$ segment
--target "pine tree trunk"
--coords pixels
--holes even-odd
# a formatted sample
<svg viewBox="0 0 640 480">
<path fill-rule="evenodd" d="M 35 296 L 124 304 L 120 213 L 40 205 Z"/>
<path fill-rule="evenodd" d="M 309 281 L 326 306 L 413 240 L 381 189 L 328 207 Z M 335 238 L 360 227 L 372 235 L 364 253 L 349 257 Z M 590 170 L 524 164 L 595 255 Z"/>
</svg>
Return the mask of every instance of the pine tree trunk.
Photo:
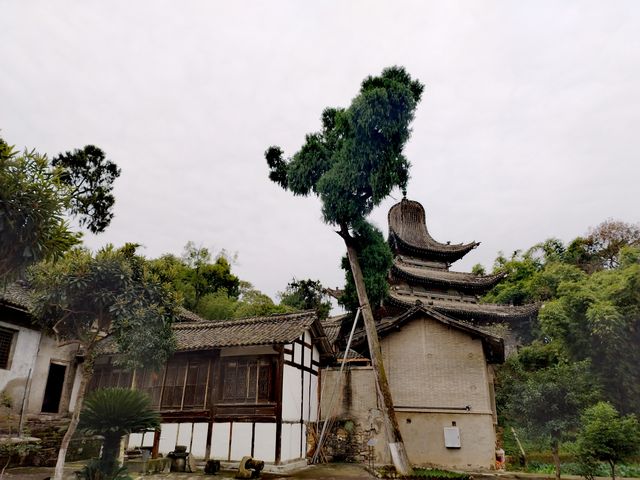
<svg viewBox="0 0 640 480">
<path fill-rule="evenodd" d="M 412 470 L 401 435 L 394 408 L 391 394 L 382 358 L 382 354 L 372 311 L 368 298 L 356 250 L 348 232 L 344 227 L 340 233 L 346 244 L 348 258 L 353 276 L 365 327 L 372 364 L 376 380 L 376 388 L 379 400 L 393 462 L 397 472 L 403 475 L 410 475 Z"/>
<path fill-rule="evenodd" d="M 561 467 L 559 453 L 559 440 L 553 438 L 552 443 L 552 455 L 555 467 L 555 476 L 556 480 L 560 480 L 561 476 Z"/>
<path fill-rule="evenodd" d="M 61 442 L 54 473 L 53 480 L 63 480 L 64 470 L 66 455 L 69 445 L 78 425 L 85 394 L 88 384 L 93 372 L 93 368 L 87 368 L 87 364 L 83 364 L 82 367 L 83 372 L 79 387 L 75 406 L 69 426 Z"/>
</svg>

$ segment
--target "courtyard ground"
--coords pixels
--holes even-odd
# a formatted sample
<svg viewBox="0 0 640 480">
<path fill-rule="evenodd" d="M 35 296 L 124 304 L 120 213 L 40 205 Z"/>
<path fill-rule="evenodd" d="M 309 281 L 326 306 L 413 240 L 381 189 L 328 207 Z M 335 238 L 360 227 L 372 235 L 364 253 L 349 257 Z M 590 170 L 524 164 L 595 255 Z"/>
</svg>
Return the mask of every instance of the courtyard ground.
<svg viewBox="0 0 640 480">
<path fill-rule="evenodd" d="M 261 478 L 265 480 L 289 480 L 302 479 L 311 480 L 315 479 L 328 480 L 368 480 L 375 478 L 366 470 L 364 465 L 335 463 L 331 464 L 313 465 L 289 474 L 263 474 Z M 235 472 L 224 471 L 214 475 L 206 475 L 202 472 L 194 473 L 167 473 L 138 476 L 131 476 L 136 480 L 233 480 Z M 545 474 L 514 472 L 483 472 L 471 474 L 474 480 L 553 480 L 554 476 L 550 474 Z M 53 468 L 18 467 L 6 470 L 3 480 L 46 480 L 53 474 Z M 68 464 L 65 469 L 65 480 L 76 480 L 75 471 L 80 469 L 83 464 Z M 566 480 L 582 480 L 580 476 L 564 475 L 561 477 Z M 595 480 L 608 480 L 608 477 L 595 477 Z M 633 479 L 625 479 L 617 476 L 617 480 L 635 480 Z"/>
</svg>

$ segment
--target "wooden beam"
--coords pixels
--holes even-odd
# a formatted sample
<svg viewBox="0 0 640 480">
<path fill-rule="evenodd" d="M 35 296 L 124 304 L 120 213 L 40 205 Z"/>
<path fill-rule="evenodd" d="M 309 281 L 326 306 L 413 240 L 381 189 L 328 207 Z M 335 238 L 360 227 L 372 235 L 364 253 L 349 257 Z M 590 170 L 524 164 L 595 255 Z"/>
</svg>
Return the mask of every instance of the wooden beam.
<svg viewBox="0 0 640 480">
<path fill-rule="evenodd" d="M 276 433 L 275 456 L 275 464 L 279 465 L 281 461 L 282 427 L 282 410 L 283 388 L 284 348 L 280 345 L 276 377 L 276 400 L 277 404 L 276 411 Z"/>
</svg>

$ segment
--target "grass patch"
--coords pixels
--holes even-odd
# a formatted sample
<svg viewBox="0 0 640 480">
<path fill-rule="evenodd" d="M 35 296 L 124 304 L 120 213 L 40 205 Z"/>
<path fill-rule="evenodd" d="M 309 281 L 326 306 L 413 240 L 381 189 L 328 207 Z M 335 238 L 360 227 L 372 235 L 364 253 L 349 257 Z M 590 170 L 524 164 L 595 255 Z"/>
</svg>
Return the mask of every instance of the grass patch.
<svg viewBox="0 0 640 480">
<path fill-rule="evenodd" d="M 428 479 L 439 480 L 443 479 L 448 480 L 470 480 L 470 475 L 463 473 L 455 472 L 432 468 L 425 468 L 417 467 L 413 469 L 413 475 L 407 476 L 399 475 L 393 466 L 385 466 L 383 467 L 374 468 L 375 477 L 389 479 L 389 478 L 410 479 Z"/>
<path fill-rule="evenodd" d="M 530 461 L 524 469 L 515 465 L 509 465 L 507 469 L 512 471 L 517 470 L 533 473 L 551 474 L 555 474 L 555 466 L 551 463 L 536 461 Z M 633 477 L 640 478 L 640 464 L 634 463 L 632 464 L 622 464 L 616 465 L 616 477 Z M 561 462 L 561 470 L 562 474 L 573 475 L 580 475 L 580 468 L 578 462 Z M 610 469 L 608 464 L 604 463 L 599 463 L 597 470 L 595 472 L 595 476 L 610 477 Z"/>
</svg>

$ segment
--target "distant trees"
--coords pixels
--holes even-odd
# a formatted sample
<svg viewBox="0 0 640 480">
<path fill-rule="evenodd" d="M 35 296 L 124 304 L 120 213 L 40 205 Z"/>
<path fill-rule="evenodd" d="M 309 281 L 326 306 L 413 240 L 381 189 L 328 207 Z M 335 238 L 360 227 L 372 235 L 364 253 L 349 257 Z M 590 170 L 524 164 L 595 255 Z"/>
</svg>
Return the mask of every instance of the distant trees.
<svg viewBox="0 0 640 480">
<path fill-rule="evenodd" d="M 27 266 L 38 261 L 58 258 L 72 247 L 80 242 L 80 234 L 72 231 L 66 220 L 66 215 L 79 216 L 81 224 L 87 226 L 94 233 L 102 232 L 109 224 L 113 216 L 112 208 L 115 200 L 111 194 L 113 183 L 120 173 L 116 165 L 106 159 L 103 152 L 96 147 L 90 146 L 58 157 L 50 162 L 47 157 L 31 149 L 20 153 L 0 138 L 0 280 L 10 280 L 22 274 Z"/>
<path fill-rule="evenodd" d="M 157 259 L 149 260 L 149 268 L 165 283 L 169 284 L 173 290 L 177 293 L 185 308 L 192 311 L 199 312 L 204 298 L 208 295 L 219 293 L 224 293 L 228 298 L 237 299 L 240 293 L 240 279 L 231 273 L 231 265 L 224 251 L 219 254 L 214 258 L 208 249 L 203 247 L 198 247 L 192 242 L 188 242 L 185 246 L 181 258 L 171 254 L 164 255 Z"/>
<path fill-rule="evenodd" d="M 328 300 L 328 296 L 319 280 L 303 279 L 305 280 L 297 280 L 294 278 L 287 286 L 285 290 L 279 294 L 282 305 L 290 307 L 297 310 L 316 310 L 320 318 L 327 318 L 331 309 L 331 304 Z"/>
<path fill-rule="evenodd" d="M 530 434 L 539 434 L 530 422 L 538 417 L 536 408 L 529 400 L 536 398 L 532 392 L 548 390 L 551 380 L 571 382 L 566 387 L 576 388 L 584 384 L 585 376 L 592 384 L 593 396 L 580 395 L 582 408 L 588 407 L 601 398 L 623 413 L 640 413 L 640 285 L 640 228 L 635 225 L 608 220 L 566 245 L 556 239 L 550 239 L 523 252 L 516 252 L 509 258 L 499 255 L 493 271 L 507 271 L 509 276 L 484 297 L 483 301 L 512 304 L 542 302 L 537 322 L 519 332 L 521 340 L 527 343 L 499 369 L 497 394 L 503 423 L 527 429 Z M 544 395 L 548 406 L 541 411 L 550 417 L 549 424 L 566 422 L 561 410 L 554 410 L 554 396 Z M 577 434 L 580 424 L 575 414 L 563 430 L 565 439 Z M 568 371 L 576 370 L 567 376 L 556 370 L 561 365 Z M 537 420 L 541 427 L 549 422 Z M 604 406 L 597 411 L 604 416 Z M 574 414 L 582 410 L 575 406 Z"/>
</svg>

